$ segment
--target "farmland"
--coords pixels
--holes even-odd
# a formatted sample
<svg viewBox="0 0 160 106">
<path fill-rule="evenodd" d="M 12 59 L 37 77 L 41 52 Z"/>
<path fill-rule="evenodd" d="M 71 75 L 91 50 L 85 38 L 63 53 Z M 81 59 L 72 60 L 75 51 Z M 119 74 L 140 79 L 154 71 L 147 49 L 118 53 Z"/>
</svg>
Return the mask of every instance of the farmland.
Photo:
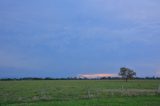
<svg viewBox="0 0 160 106">
<path fill-rule="evenodd" d="M 125 81 L 121 80 L 24 80 L 20 81 L 0 81 L 0 104 L 3 106 L 136 106 L 159 106 L 160 104 L 160 80 L 131 80 L 126 83 Z"/>
</svg>

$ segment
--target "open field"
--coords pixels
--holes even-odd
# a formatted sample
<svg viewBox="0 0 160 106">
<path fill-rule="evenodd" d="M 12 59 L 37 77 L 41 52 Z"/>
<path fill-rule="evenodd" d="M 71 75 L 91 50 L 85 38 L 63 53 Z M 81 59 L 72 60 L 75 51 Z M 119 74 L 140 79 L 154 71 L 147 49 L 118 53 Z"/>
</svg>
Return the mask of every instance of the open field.
<svg viewBox="0 0 160 106">
<path fill-rule="evenodd" d="M 0 104 L 3 106 L 58 106 L 136 106 L 160 106 L 160 80 L 133 80 L 126 83 L 125 81 L 119 80 L 33 80 L 29 81 L 0 81 Z"/>
</svg>

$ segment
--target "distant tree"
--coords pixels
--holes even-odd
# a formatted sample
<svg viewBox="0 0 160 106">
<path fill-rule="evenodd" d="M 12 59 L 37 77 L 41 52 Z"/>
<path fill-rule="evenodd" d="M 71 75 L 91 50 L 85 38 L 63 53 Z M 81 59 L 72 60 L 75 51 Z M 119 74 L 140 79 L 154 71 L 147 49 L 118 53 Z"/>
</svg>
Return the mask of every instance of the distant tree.
<svg viewBox="0 0 160 106">
<path fill-rule="evenodd" d="M 130 79 L 134 78 L 135 75 L 136 77 L 136 72 L 135 72 L 132 70 L 128 68 L 124 67 L 120 68 L 120 70 L 119 75 L 123 77 L 121 78 L 124 78 L 126 81 L 127 83 L 128 79 Z"/>
</svg>

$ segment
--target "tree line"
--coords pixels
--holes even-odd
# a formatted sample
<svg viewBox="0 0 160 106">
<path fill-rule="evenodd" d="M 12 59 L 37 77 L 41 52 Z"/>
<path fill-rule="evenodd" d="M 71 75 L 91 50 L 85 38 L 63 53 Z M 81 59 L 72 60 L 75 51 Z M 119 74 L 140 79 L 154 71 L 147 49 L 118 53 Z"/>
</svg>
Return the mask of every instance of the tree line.
<svg viewBox="0 0 160 106">
<path fill-rule="evenodd" d="M 83 77 L 85 78 L 75 77 L 59 78 L 54 78 L 50 77 L 42 78 L 32 77 L 16 78 L 1 78 L 0 80 L 2 81 L 17 80 L 119 80 L 124 79 L 126 82 L 130 79 L 136 79 L 151 80 L 158 79 L 159 81 L 160 77 L 153 77 L 155 76 L 151 77 L 136 77 L 136 72 L 133 70 L 125 67 L 121 67 L 120 70 L 121 71 L 117 74 L 122 77 L 107 77 L 93 78 L 89 78 L 85 77 L 87 78 Z"/>
<path fill-rule="evenodd" d="M 83 78 L 75 77 L 61 78 L 54 78 L 50 77 L 42 78 L 28 77 L 24 77 L 26 78 L 1 78 L 0 80 L 3 81 L 19 80 L 123 80 L 123 78 L 117 77 L 107 77 L 95 78 L 89 79 L 91 78 Z M 152 76 L 154 77 L 136 77 L 133 79 L 138 80 L 160 80 L 160 77 L 156 77 Z"/>
</svg>

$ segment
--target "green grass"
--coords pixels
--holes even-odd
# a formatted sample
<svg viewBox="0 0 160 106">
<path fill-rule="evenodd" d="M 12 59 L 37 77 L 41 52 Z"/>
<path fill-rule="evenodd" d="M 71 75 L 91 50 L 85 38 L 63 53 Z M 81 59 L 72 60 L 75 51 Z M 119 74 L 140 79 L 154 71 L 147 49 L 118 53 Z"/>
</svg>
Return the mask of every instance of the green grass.
<svg viewBox="0 0 160 106">
<path fill-rule="evenodd" d="M 16 106 L 20 105 L 21 106 L 48 106 L 52 105 L 57 106 L 120 106 L 136 106 L 134 105 L 143 106 L 159 106 L 160 104 L 160 99 L 158 87 L 160 87 L 160 80 L 133 80 L 126 83 L 125 81 L 119 80 L 40 80 L 38 81 L 0 81 L 0 104 L 5 106 L 7 105 Z"/>
<path fill-rule="evenodd" d="M 123 97 L 119 98 L 115 97 L 113 98 L 97 99 L 82 100 L 74 101 L 76 100 L 64 101 L 47 101 L 43 102 L 27 103 L 21 103 L 11 104 L 7 106 L 159 106 L 160 104 L 160 98 L 155 96 L 153 97 Z"/>
</svg>

